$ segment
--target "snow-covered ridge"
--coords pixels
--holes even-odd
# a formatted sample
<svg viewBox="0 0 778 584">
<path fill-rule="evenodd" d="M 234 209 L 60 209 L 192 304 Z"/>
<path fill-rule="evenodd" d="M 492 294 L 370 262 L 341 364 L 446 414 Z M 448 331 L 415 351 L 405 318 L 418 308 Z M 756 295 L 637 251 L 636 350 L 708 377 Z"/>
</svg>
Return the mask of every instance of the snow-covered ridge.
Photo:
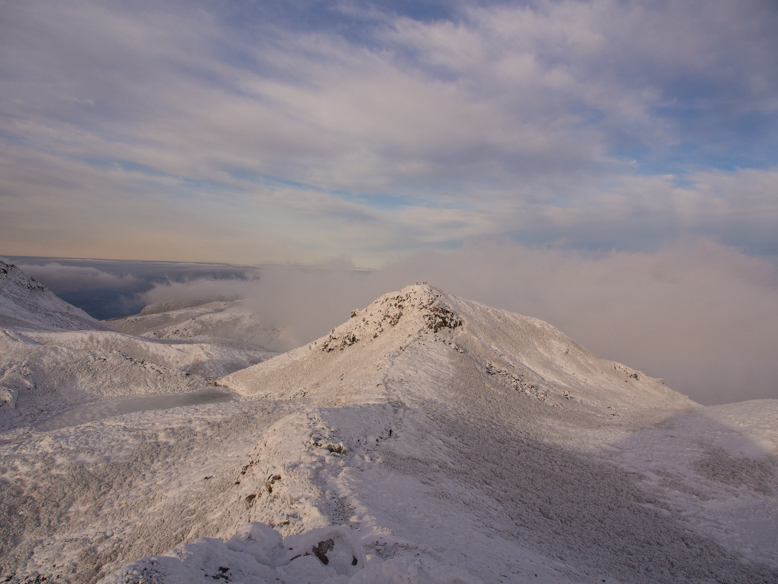
<svg viewBox="0 0 778 584">
<path fill-rule="evenodd" d="M 109 325 L 115 329 L 128 334 L 158 339 L 187 340 L 225 345 L 240 348 L 258 350 L 283 350 L 293 345 L 282 330 L 268 326 L 241 300 L 216 300 L 212 301 L 178 303 L 170 302 L 148 305 L 137 315 L 106 321 Z"/>
<path fill-rule="evenodd" d="M 714 408 L 701 407 L 642 372 L 596 356 L 547 323 L 472 302 L 428 286 L 411 286 L 380 298 L 316 341 L 217 380 L 218 385 L 241 394 L 241 399 L 155 411 L 126 411 L 121 417 L 38 431 L 19 428 L 0 434 L 0 511 L 10 519 L 0 533 L 0 575 L 14 582 L 47 581 L 121 584 L 236 582 L 256 584 L 451 584 L 500 582 L 673 584 L 720 581 L 751 583 L 777 582 L 778 400 Z M 7 332 L 1 352 L 13 380 L 32 379 L 36 391 L 52 385 L 34 369 L 44 363 L 45 375 L 66 373 L 56 391 L 84 390 L 141 393 L 186 391 L 185 383 L 206 381 L 192 372 L 195 338 L 159 340 L 105 332 Z"/>
<path fill-rule="evenodd" d="M 91 317 L 83 311 L 63 301 L 33 278 L 26 276 L 17 266 L 0 261 L 0 327 L 28 330 L 112 330 L 107 325 Z"/>
<path fill-rule="evenodd" d="M 769 562 L 769 536 L 750 537 L 750 562 L 741 562 L 738 529 L 770 530 L 771 522 L 750 515 L 754 500 L 774 515 L 776 433 L 765 429 L 746 458 L 737 449 L 753 440 L 705 418 L 696 404 L 641 372 L 592 354 L 549 324 L 468 301 L 427 286 L 412 286 L 381 297 L 315 342 L 223 378 L 221 382 L 251 398 L 246 404 L 273 403 L 285 413 L 266 427 L 224 478 L 219 509 L 239 533 L 222 528 L 218 540 L 206 537 L 130 564 L 105 582 L 175 581 L 316 582 L 329 584 L 467 582 L 689 582 L 721 580 L 761 582 L 778 575 Z M 291 543 L 299 537 L 309 555 L 273 553 L 265 538 L 261 553 L 238 554 L 235 541 L 251 541 L 250 530 L 265 533 L 269 525 Z M 316 551 L 336 545 L 333 528 L 353 539 L 343 550 L 364 549 L 366 562 L 338 571 L 321 560 Z M 718 510 L 723 499 L 740 509 L 744 520 L 733 529 Z M 737 483 L 728 478 L 732 468 L 749 469 L 750 474 Z M 687 423 L 697 430 L 670 446 Z M 645 444 L 664 454 L 661 461 L 654 459 Z M 698 500 L 715 502 L 700 512 Z M 669 462 L 680 449 L 685 458 Z M 252 527 L 237 528 L 242 519 Z M 742 490 L 735 496 L 730 484 Z"/>
<path fill-rule="evenodd" d="M 411 394 L 421 391 L 429 398 L 428 388 L 439 384 L 424 384 L 422 372 L 434 368 L 437 379 L 469 379 L 472 386 L 498 386 L 552 406 L 611 416 L 657 407 L 692 407 L 696 403 L 666 387 L 662 381 L 621 364 L 598 357 L 549 324 L 537 319 L 499 310 L 449 294 L 427 285 L 411 285 L 398 292 L 386 294 L 365 308 L 352 311 L 350 318 L 327 335 L 307 345 L 231 375 L 223 380 L 231 387 L 247 395 L 260 395 L 268 392 L 275 397 L 303 394 L 328 399 L 325 387 L 356 400 L 369 400 L 392 385 L 385 369 L 403 360 L 416 362 L 407 365 Z"/>
<path fill-rule="evenodd" d="M 404 558 L 366 565 L 364 550 L 347 527 L 335 526 L 314 529 L 306 533 L 282 538 L 279 532 L 262 523 L 253 522 L 246 525 L 227 541 L 214 538 L 203 538 L 193 543 L 179 545 L 167 555 L 149 557 L 130 564 L 102 581 L 101 584 L 118 584 L 156 582 L 191 584 L 219 581 L 263 584 L 273 582 L 293 583 L 356 584 L 399 584 L 403 583 L 434 584 L 479 584 L 478 580 L 470 576 L 464 571 L 440 564 L 429 558 Z"/>
<path fill-rule="evenodd" d="M 85 407 L 98 402 L 110 402 L 103 409 L 96 405 L 95 413 L 126 410 L 117 400 L 178 394 L 205 395 L 213 391 L 213 379 L 260 362 L 276 353 L 248 343 L 217 337 L 218 327 L 210 327 L 210 337 L 160 339 L 138 337 L 118 332 L 58 298 L 41 284 L 23 273 L 18 267 L 0 262 L 0 431 L 24 425 L 34 425 L 74 407 Z"/>
</svg>

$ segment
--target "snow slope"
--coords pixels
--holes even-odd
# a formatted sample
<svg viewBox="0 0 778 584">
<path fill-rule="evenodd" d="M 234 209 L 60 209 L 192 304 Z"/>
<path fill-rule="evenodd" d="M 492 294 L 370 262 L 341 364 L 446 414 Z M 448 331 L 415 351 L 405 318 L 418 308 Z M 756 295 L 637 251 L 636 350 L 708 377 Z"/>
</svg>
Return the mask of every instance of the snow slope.
<svg viewBox="0 0 778 584">
<path fill-rule="evenodd" d="M 268 351 L 234 348 L 222 345 L 182 341 L 165 341 L 134 337 L 120 333 L 107 331 L 39 332 L 20 332 L 9 329 L 0 329 L 0 430 L 23 425 L 32 425 L 72 408 L 106 400 L 130 399 L 145 396 L 211 392 L 215 378 L 260 362 L 276 354 Z M 99 409 L 93 409 L 96 418 L 103 415 Z"/>
<path fill-rule="evenodd" d="M 63 301 L 37 281 L 27 276 L 17 266 L 0 261 L 0 328 L 15 328 L 27 330 L 111 330 L 108 326 L 91 317 L 81 310 Z"/>
<path fill-rule="evenodd" d="M 0 430 L 35 424 L 74 407 L 100 402 L 106 407 L 87 408 L 74 413 L 73 420 L 102 417 L 111 412 L 137 408 L 129 403 L 115 404 L 106 402 L 152 395 L 193 394 L 201 399 L 221 399 L 213 390 L 213 379 L 260 362 L 276 353 L 227 339 L 188 339 L 168 340 L 135 337 L 117 332 L 63 301 L 15 267 L 3 263 L 0 267 L 0 321 L 6 328 L 0 327 Z M 160 404 L 177 403 L 163 400 Z"/>
<path fill-rule="evenodd" d="M 238 401 L 132 413 L 47 432 L 19 428 L 1 434 L 0 507 L 8 520 L 1 529 L 0 575 L 18 581 L 34 577 L 82 582 L 374 582 L 778 582 L 776 475 L 778 400 L 703 408 L 640 372 L 594 356 L 548 324 L 467 301 L 426 286 L 412 286 L 384 296 L 317 341 L 219 380 L 242 398 Z"/>
<path fill-rule="evenodd" d="M 147 306 L 137 315 L 106 321 L 115 329 L 133 335 L 162 339 L 185 339 L 216 344 L 222 344 L 258 350 L 284 350 L 292 346 L 283 331 L 269 326 L 257 318 L 256 314 L 241 300 L 224 301 L 219 300 L 190 305 L 186 303 L 160 303 Z"/>
</svg>

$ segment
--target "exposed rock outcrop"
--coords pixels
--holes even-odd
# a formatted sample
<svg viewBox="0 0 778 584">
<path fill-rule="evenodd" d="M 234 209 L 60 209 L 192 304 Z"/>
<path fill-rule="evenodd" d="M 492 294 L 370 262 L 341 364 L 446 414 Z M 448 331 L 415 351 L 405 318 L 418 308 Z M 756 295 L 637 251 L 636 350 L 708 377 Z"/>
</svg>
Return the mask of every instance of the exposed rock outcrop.
<svg viewBox="0 0 778 584">
<path fill-rule="evenodd" d="M 321 351 L 328 352 L 345 349 L 361 341 L 376 339 L 388 329 L 396 327 L 403 320 L 412 322 L 411 326 L 419 331 L 428 330 L 435 332 L 445 329 L 455 329 L 462 326 L 463 322 L 444 302 L 442 296 L 429 286 L 410 286 L 399 292 L 386 295 L 380 298 L 363 310 L 354 310 L 351 314 L 351 319 L 339 327 L 332 330 L 321 346 Z"/>
</svg>

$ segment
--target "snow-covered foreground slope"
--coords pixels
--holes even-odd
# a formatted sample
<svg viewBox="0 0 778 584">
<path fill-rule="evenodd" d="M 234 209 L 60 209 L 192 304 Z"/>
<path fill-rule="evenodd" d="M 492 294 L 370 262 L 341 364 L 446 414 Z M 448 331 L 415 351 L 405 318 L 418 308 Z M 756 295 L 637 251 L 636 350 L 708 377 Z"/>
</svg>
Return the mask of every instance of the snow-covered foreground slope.
<svg viewBox="0 0 778 584">
<path fill-rule="evenodd" d="M 413 286 L 381 298 L 322 339 L 219 380 L 242 397 L 239 401 L 132 413 L 48 432 L 21 428 L 1 434 L 0 502 L 2 517 L 0 575 L 21 581 L 45 578 L 85 582 L 330 582 L 778 582 L 776 476 L 778 400 L 703 408 L 638 371 L 596 357 L 547 324 L 466 301 L 425 286 Z"/>
</svg>

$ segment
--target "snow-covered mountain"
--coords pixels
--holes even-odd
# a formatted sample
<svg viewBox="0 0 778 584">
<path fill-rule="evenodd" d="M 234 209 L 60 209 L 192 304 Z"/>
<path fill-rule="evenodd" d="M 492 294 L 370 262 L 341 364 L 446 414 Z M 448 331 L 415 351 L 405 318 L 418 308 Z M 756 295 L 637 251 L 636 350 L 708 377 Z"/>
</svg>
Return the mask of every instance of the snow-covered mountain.
<svg viewBox="0 0 778 584">
<path fill-rule="evenodd" d="M 218 380 L 240 399 L 164 410 L 151 409 L 44 432 L 20 428 L 0 434 L 0 513 L 9 518 L 0 529 L 0 575 L 16 581 L 132 582 L 439 583 L 485 582 L 778 582 L 778 478 L 778 399 L 705 409 L 641 372 L 597 357 L 546 323 L 464 300 L 427 286 L 412 286 L 382 297 L 316 341 Z M 102 341 L 92 332 L 92 349 Z"/>
<path fill-rule="evenodd" d="M 115 400 L 152 396 L 188 394 L 214 396 L 213 379 L 260 362 L 276 353 L 260 347 L 214 336 L 182 339 L 162 339 L 138 337 L 118 332 L 57 297 L 34 279 L 28 277 L 15 266 L 0 262 L 0 430 L 35 424 L 71 408 L 99 402 L 104 406 L 81 411 L 79 419 L 83 420 L 130 408 L 127 404 L 106 404 L 106 400 Z"/>
<path fill-rule="evenodd" d="M 63 301 L 37 281 L 27 276 L 15 265 L 6 263 L 0 260 L 0 327 L 30 330 L 111 330 L 107 325 L 91 317 L 83 311 Z"/>
<path fill-rule="evenodd" d="M 402 291 L 385 295 L 363 310 L 354 310 L 350 319 L 327 336 L 261 365 L 236 372 L 224 380 L 230 387 L 247 395 L 262 393 L 287 399 L 303 393 L 322 403 L 360 402 L 389 398 L 394 393 L 401 392 L 403 400 L 449 400 L 459 391 L 472 401 L 489 388 L 519 399 L 522 408 L 555 413 L 557 408 L 598 416 L 621 416 L 644 409 L 690 407 L 694 402 L 664 386 L 663 382 L 619 364 L 599 358 L 547 323 L 464 300 L 427 286 L 410 286 Z"/>
<path fill-rule="evenodd" d="M 263 350 L 279 350 L 291 347 L 290 342 L 282 330 L 268 326 L 257 317 L 256 313 L 249 308 L 243 300 L 215 300 L 192 304 L 170 302 L 153 304 L 146 307 L 137 315 L 106 321 L 112 328 L 128 334 L 159 339 L 183 339 Z"/>
</svg>

